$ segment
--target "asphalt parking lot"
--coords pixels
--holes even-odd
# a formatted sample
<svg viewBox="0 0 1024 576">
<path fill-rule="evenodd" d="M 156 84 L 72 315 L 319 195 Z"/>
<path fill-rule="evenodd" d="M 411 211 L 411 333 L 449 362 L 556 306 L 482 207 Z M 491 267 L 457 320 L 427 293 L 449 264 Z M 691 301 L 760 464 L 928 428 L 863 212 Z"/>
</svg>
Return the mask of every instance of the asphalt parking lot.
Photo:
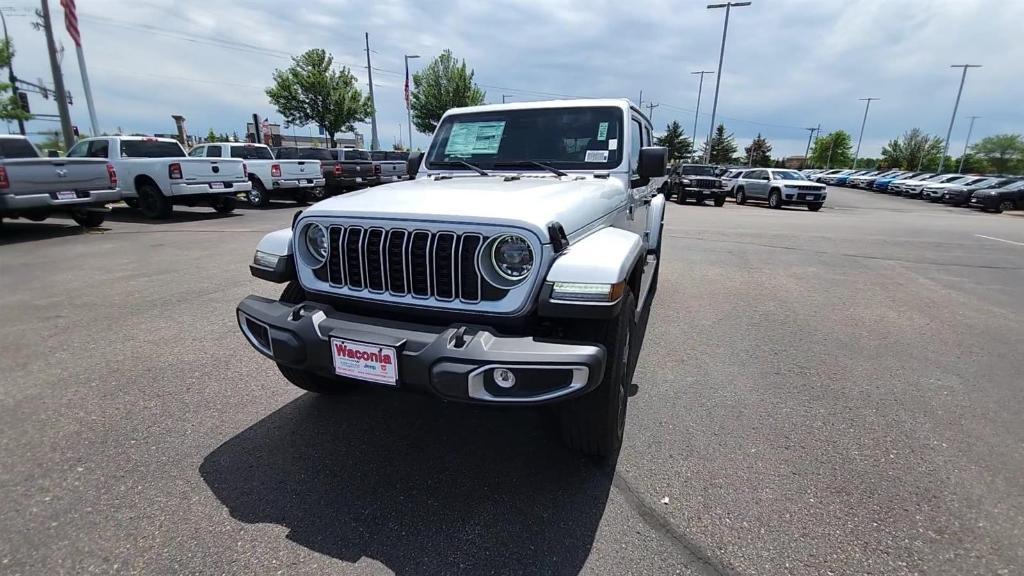
<svg viewBox="0 0 1024 576">
<path fill-rule="evenodd" d="M 102 231 L 82 233 L 68 221 L 6 222 L 0 240 L 0 574 L 150 573 L 559 574 L 1020 574 L 1024 565 L 1024 219 L 834 188 L 822 212 L 755 206 L 668 206 L 661 280 L 635 378 L 624 445 L 614 475 L 548 441 L 537 413 L 473 409 L 372 388 L 338 399 L 319 398 L 294 389 L 238 335 L 233 307 L 247 293 L 275 296 L 279 288 L 249 277 L 247 265 L 262 234 L 289 225 L 294 205 L 222 216 L 205 209 L 179 209 L 169 223 L 150 223 L 117 209 Z"/>
</svg>

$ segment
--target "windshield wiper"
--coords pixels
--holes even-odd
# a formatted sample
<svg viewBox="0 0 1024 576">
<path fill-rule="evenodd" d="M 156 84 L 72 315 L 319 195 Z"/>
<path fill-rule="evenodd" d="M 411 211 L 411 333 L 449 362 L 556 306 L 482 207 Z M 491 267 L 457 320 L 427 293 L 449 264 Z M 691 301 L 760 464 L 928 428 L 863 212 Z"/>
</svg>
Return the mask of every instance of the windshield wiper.
<svg viewBox="0 0 1024 576">
<path fill-rule="evenodd" d="M 450 160 L 452 161 L 430 162 L 431 166 L 457 166 L 467 168 L 474 171 L 481 176 L 490 176 L 487 172 L 475 165 L 464 161 L 456 160 Z"/>
<path fill-rule="evenodd" d="M 504 162 L 498 162 L 493 165 L 496 167 L 500 166 L 515 167 L 523 167 L 532 166 L 541 168 L 549 171 L 561 177 L 569 176 L 568 174 L 549 165 L 538 161 L 522 160 L 524 161 Z"/>
</svg>

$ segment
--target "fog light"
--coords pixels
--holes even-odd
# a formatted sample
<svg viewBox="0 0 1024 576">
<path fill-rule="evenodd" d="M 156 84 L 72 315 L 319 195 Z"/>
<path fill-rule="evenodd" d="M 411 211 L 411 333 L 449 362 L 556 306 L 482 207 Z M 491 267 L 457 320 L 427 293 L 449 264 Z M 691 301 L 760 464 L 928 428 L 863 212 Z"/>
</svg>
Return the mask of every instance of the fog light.
<svg viewBox="0 0 1024 576">
<path fill-rule="evenodd" d="M 271 269 L 275 268 L 280 257 L 276 255 L 256 250 L 254 258 L 254 264 L 261 267 Z"/>
<path fill-rule="evenodd" d="M 497 385 L 503 388 L 510 388 L 515 385 L 515 377 L 511 370 L 503 368 L 498 368 L 493 373 L 493 379 Z"/>
</svg>

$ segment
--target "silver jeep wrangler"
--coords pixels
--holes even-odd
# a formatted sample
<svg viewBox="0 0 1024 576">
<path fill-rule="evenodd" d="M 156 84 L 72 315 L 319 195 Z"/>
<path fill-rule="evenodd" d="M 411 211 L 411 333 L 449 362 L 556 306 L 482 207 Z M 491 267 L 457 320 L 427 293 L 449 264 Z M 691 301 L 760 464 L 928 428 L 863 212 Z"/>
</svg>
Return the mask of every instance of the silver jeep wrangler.
<svg viewBox="0 0 1024 576">
<path fill-rule="evenodd" d="M 667 149 L 652 146 L 651 123 L 627 100 L 597 99 L 489 105 L 449 110 L 441 120 L 427 153 L 410 155 L 407 171 L 412 179 L 323 200 L 295 216 L 291 228 L 272 232 L 260 241 L 250 270 L 255 277 L 287 285 L 277 301 L 250 294 L 236 308 L 240 329 L 252 347 L 275 362 L 286 380 L 303 389 L 322 394 L 338 393 L 358 382 L 427 392 L 449 401 L 510 406 L 552 405 L 547 413 L 556 416 L 562 438 L 571 447 L 599 458 L 614 455 L 621 445 L 629 387 L 642 338 L 638 331 L 656 291 L 665 198 L 657 193 L 666 171 Z"/>
</svg>

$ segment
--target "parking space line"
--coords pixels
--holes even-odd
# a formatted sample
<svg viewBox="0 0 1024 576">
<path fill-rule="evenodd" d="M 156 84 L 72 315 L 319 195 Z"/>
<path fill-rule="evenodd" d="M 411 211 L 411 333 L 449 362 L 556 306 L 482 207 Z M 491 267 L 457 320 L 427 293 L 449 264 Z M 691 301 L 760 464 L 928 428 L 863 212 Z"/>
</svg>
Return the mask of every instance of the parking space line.
<svg viewBox="0 0 1024 576">
<path fill-rule="evenodd" d="M 975 236 L 991 240 L 998 241 L 1015 245 L 1024 246 L 1024 243 L 1015 241 L 1007 240 L 999 238 L 993 237 L 977 234 Z"/>
</svg>

